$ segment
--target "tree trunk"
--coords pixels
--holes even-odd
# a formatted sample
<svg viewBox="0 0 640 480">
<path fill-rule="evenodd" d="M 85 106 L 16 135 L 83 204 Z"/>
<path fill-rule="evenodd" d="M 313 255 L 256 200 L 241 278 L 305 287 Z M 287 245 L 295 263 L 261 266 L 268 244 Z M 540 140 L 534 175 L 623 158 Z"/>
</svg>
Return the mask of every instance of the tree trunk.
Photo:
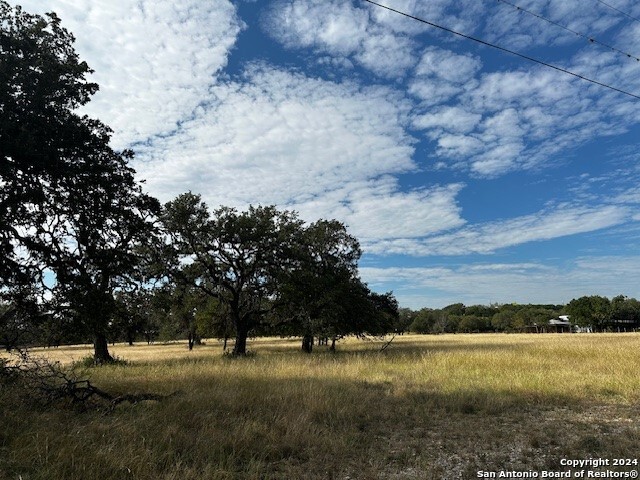
<svg viewBox="0 0 640 480">
<path fill-rule="evenodd" d="M 234 347 L 231 355 L 238 356 L 242 356 L 246 355 L 246 348 L 248 333 L 248 329 L 244 322 L 236 322 L 236 334 Z"/>
<path fill-rule="evenodd" d="M 109 353 L 108 348 L 108 344 L 106 336 L 104 333 L 96 333 L 94 340 L 94 362 L 97 364 L 109 363 L 114 361 L 113 357 Z"/>
<path fill-rule="evenodd" d="M 336 339 L 335 335 L 333 338 L 332 336 L 332 340 L 331 344 L 330 349 L 331 352 L 335 352 Z"/>
<path fill-rule="evenodd" d="M 313 335 L 307 334 L 306 333 L 303 337 L 302 342 L 302 351 L 306 352 L 307 353 L 312 353 L 313 347 L 313 342 L 314 338 Z"/>
<path fill-rule="evenodd" d="M 189 333 L 188 336 L 188 347 L 189 351 L 193 350 L 193 349 L 195 342 L 195 336 L 191 333 Z"/>
</svg>

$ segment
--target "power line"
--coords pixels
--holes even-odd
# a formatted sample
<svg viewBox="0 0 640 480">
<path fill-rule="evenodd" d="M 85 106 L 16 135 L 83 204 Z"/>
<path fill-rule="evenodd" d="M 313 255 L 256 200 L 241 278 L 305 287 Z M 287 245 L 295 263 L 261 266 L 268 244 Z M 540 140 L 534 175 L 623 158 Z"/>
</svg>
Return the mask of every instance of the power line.
<svg viewBox="0 0 640 480">
<path fill-rule="evenodd" d="M 395 13 L 431 26 L 461 37 L 519 57 L 527 60 L 556 70 L 583 80 L 623 94 L 640 100 L 640 96 L 632 93 L 609 85 L 589 78 L 554 65 L 545 62 L 529 56 L 483 40 L 475 37 L 464 34 L 440 25 L 381 4 L 377 3 L 372 0 L 362 0 L 368 3 Z"/>
<path fill-rule="evenodd" d="M 602 0 L 595 0 L 602 4 L 613 10 L 614 10 L 639 23 L 640 23 L 640 21 L 638 18 L 634 17 L 627 13 Z"/>
<path fill-rule="evenodd" d="M 518 10 L 554 25 L 580 37 L 584 38 L 591 43 L 597 44 L 633 59 L 640 62 L 640 58 L 636 56 L 600 41 L 591 36 L 585 35 L 561 24 L 545 17 L 506 0 L 497 0 L 497 1 L 511 6 Z"/>
</svg>

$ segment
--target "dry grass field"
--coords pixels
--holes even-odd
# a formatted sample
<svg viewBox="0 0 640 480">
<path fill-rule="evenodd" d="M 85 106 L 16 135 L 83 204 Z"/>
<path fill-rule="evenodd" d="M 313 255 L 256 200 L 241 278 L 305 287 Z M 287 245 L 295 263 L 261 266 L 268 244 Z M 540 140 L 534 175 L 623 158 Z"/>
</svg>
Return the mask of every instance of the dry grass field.
<svg viewBox="0 0 640 480">
<path fill-rule="evenodd" d="M 311 355 L 300 353 L 298 340 L 256 339 L 249 345 L 254 355 L 244 358 L 223 357 L 219 343 L 213 340 L 189 353 L 185 344 L 114 346 L 110 350 L 128 364 L 87 369 L 93 383 L 110 393 L 181 393 L 158 402 L 123 403 L 113 410 L 52 409 L 17 403 L 8 391 L 0 392 L 0 478 L 19 479 L 455 479 L 477 478 L 477 470 L 562 471 L 561 459 L 640 458 L 640 334 L 511 335 L 491 334 L 483 335 L 401 336 L 381 353 L 382 341 L 343 340 L 334 354 L 318 346 Z M 33 351 L 69 365 L 90 353 L 90 347 L 69 347 Z"/>
</svg>

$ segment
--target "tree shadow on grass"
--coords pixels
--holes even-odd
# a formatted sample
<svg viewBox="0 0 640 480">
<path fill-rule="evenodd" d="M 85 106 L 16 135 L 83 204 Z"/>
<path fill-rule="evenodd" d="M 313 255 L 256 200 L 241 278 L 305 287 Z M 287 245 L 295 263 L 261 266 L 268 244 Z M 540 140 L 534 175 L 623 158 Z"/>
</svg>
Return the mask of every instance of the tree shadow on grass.
<svg viewBox="0 0 640 480">
<path fill-rule="evenodd" d="M 392 380 L 378 381 L 368 377 L 343 379 L 317 371 L 314 376 L 278 376 L 262 371 L 264 377 L 249 366 L 260 363 L 260 356 L 247 360 L 247 368 L 228 373 L 223 370 L 207 371 L 194 364 L 190 374 L 174 380 L 171 388 L 183 389 L 184 394 L 158 403 L 120 406 L 108 414 L 87 412 L 81 415 L 66 411 L 29 411 L 25 405 L 3 405 L 1 425 L 3 455 L 0 468 L 7 478 L 118 478 L 154 479 L 171 478 L 310 478 L 392 478 L 392 474 L 415 468 L 415 478 L 466 478 L 441 476 L 452 458 L 467 469 L 500 468 L 540 468 L 544 451 L 559 455 L 614 454 L 606 440 L 598 441 L 598 428 L 574 421 L 549 417 L 549 412 L 565 409 L 568 417 L 588 406 L 583 399 L 532 391 L 480 388 L 445 392 L 429 386 L 400 384 Z M 164 392 L 167 380 L 149 378 L 144 388 Z M 136 386 L 123 381 L 122 389 L 131 389 Z"/>
<path fill-rule="evenodd" d="M 442 341 L 427 343 L 392 343 L 388 348 L 383 351 L 381 349 L 385 342 L 377 341 L 375 342 L 365 343 L 358 348 L 349 348 L 349 346 L 344 346 L 338 345 L 335 351 L 331 351 L 326 347 L 314 347 L 314 354 L 324 354 L 340 356 L 376 356 L 381 354 L 391 356 L 421 356 L 425 354 L 448 352 L 477 352 L 510 351 L 523 349 L 523 343 L 495 343 L 487 342 L 469 343 Z"/>
</svg>

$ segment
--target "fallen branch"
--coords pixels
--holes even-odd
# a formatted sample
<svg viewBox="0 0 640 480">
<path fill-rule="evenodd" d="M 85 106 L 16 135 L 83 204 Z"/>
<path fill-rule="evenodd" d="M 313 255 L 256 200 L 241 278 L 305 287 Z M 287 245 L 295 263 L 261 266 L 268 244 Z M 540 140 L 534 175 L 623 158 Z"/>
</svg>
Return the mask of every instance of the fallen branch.
<svg viewBox="0 0 640 480">
<path fill-rule="evenodd" d="M 390 345 L 397 335 L 398 334 L 394 334 L 391 339 L 387 342 L 381 347 L 380 352 L 382 352 L 386 350 Z"/>
<path fill-rule="evenodd" d="M 99 399 L 107 402 L 107 407 L 111 409 L 124 402 L 135 404 L 142 401 L 160 401 L 179 394 L 179 391 L 166 395 L 146 393 L 115 395 L 99 388 L 92 384 L 89 379 L 79 378 L 73 370 L 69 371 L 64 369 L 58 362 L 53 363 L 43 358 L 32 357 L 25 352 L 20 351 L 20 361 L 4 367 L 8 376 L 13 380 L 15 385 L 24 388 L 28 397 L 46 405 L 67 401 L 73 406 L 87 408 L 90 402 Z"/>
</svg>

